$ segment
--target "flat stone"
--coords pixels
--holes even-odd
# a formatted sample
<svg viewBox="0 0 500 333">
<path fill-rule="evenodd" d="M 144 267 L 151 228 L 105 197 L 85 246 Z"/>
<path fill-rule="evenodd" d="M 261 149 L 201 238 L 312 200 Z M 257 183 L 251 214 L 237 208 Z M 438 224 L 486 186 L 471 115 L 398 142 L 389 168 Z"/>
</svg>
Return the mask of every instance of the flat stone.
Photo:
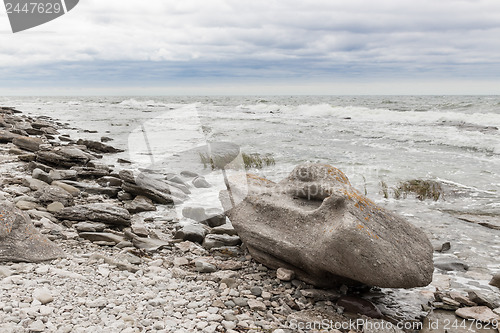
<svg viewBox="0 0 500 333">
<path fill-rule="evenodd" d="M 132 214 L 134 214 L 147 211 L 156 211 L 156 206 L 154 205 L 152 200 L 144 196 L 136 196 L 132 202 L 125 204 L 125 209 L 126 209 Z"/>
<path fill-rule="evenodd" d="M 482 294 L 478 291 L 468 291 L 468 298 L 473 302 L 474 302 L 479 305 L 483 305 L 488 307 L 492 309 L 496 307 L 494 302 L 484 295 Z"/>
<path fill-rule="evenodd" d="M 67 207 L 57 214 L 57 217 L 61 219 L 66 219 L 72 221 L 89 221 L 100 222 L 113 225 L 126 226 L 130 226 L 131 222 L 131 217 L 128 211 L 123 208 L 111 204 L 101 203 L 97 203 L 93 204 L 80 205 L 72 207 Z"/>
<path fill-rule="evenodd" d="M 65 207 L 73 205 L 74 201 L 73 200 L 73 195 L 64 189 L 58 186 L 52 185 L 44 187 L 33 194 L 33 196 L 37 198 L 41 203 L 48 204 L 55 202 L 61 202 Z"/>
<path fill-rule="evenodd" d="M 249 299 L 248 301 L 248 305 L 252 311 L 264 311 L 268 308 L 266 306 L 263 302 L 253 299 Z"/>
<path fill-rule="evenodd" d="M 34 290 L 33 294 L 33 298 L 34 298 L 41 302 L 40 303 L 44 305 L 45 304 L 52 302 L 54 299 L 51 293 L 48 289 L 44 288 L 38 288 Z"/>
<path fill-rule="evenodd" d="M 203 273 L 212 273 L 217 271 L 217 269 L 215 265 L 211 264 L 201 260 L 197 260 L 196 262 L 195 260 L 195 268 L 198 272 Z"/>
<path fill-rule="evenodd" d="M 114 245 L 119 243 L 125 240 L 125 238 L 121 236 L 112 233 L 100 232 L 82 232 L 84 233 L 79 233 L 79 237 L 89 240 L 93 242 L 108 242 L 113 244 Z"/>
<path fill-rule="evenodd" d="M 295 276 L 295 272 L 292 270 L 291 270 L 284 268 L 278 268 L 276 272 L 276 275 L 279 280 L 284 281 L 289 281 L 293 280 Z"/>
<path fill-rule="evenodd" d="M 500 316 L 494 313 L 491 309 L 486 306 L 479 306 L 475 307 L 460 308 L 455 311 L 455 314 L 460 317 L 466 319 L 471 319 L 476 320 L 487 323 L 487 322 L 500 321 Z"/>
<path fill-rule="evenodd" d="M 32 172 L 32 178 L 40 180 L 48 184 L 51 184 L 53 180 L 48 173 L 38 168 L 35 168 Z"/>
<path fill-rule="evenodd" d="M 198 224 L 189 224 L 184 226 L 175 233 L 174 238 L 179 239 L 181 239 L 185 241 L 190 241 L 199 243 L 203 243 L 204 237 L 205 239 L 206 231 L 205 229 L 202 225 Z"/>
<path fill-rule="evenodd" d="M 43 144 L 43 140 L 39 138 L 27 137 L 20 136 L 15 138 L 12 141 L 15 145 L 22 149 L 24 149 L 29 151 L 34 152 L 38 151 L 40 149 L 40 145 Z"/>
<path fill-rule="evenodd" d="M 57 213 L 64 209 L 64 205 L 60 202 L 53 202 L 47 206 L 47 211 L 51 213 Z"/>
<path fill-rule="evenodd" d="M 21 201 L 17 201 L 15 205 L 16 205 L 17 208 L 24 211 L 34 209 L 35 209 L 40 206 L 35 202 L 30 201 L 20 200 Z"/>
<path fill-rule="evenodd" d="M 241 239 L 237 236 L 233 236 L 222 234 L 210 234 L 205 237 L 205 238 L 203 242 L 203 247 L 208 250 L 213 248 L 217 248 L 227 246 L 235 246 L 241 244 Z"/>
</svg>

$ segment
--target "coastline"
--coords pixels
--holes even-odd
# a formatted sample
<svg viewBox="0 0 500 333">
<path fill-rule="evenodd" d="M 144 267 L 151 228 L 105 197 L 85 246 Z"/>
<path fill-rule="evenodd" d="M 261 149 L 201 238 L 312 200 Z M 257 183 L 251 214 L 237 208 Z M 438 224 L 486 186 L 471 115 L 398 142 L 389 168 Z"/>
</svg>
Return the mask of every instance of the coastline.
<svg viewBox="0 0 500 333">
<path fill-rule="evenodd" d="M 145 330 L 189 332 L 195 330 L 207 332 L 239 330 L 265 330 L 288 329 L 293 319 L 296 324 L 315 311 L 323 312 L 340 321 L 367 318 L 354 315 L 350 318 L 341 314 L 334 303 L 342 296 L 342 291 L 326 295 L 297 280 L 283 281 L 276 278 L 276 273 L 253 261 L 243 247 L 231 245 L 227 253 L 210 251 L 193 242 L 173 240 L 172 236 L 176 233 L 175 221 L 162 211 L 142 219 L 140 213 L 130 215 L 130 223 L 116 222 L 116 216 L 106 225 L 79 225 L 80 230 L 75 230 L 75 220 L 57 218 L 57 214 L 46 213 L 48 206 L 28 199 L 40 183 L 26 181 L 36 168 L 44 172 L 37 175 L 51 175 L 47 165 L 34 161 L 39 150 L 51 152 L 58 147 L 53 142 L 71 146 L 84 153 L 72 154 L 69 159 L 57 160 L 52 169 L 62 161 L 75 171 L 67 176 L 66 189 L 74 191 L 73 203 L 67 207 L 99 203 L 122 208 L 132 203 L 132 197 L 123 195 L 122 187 L 112 182 L 125 179 L 118 171 L 107 165 L 100 165 L 98 156 L 112 153 L 109 145 L 92 141 L 71 142 L 71 138 L 64 135 L 64 128 L 48 117 L 26 118 L 17 113 L 8 115 L 9 122 L 31 124 L 13 134 L 25 137 L 45 137 L 41 142 L 35 142 L 36 147 L 26 150 L 9 142 L 0 144 L 2 183 L 2 195 L 10 202 L 16 197 L 18 206 L 24 207 L 38 228 L 67 253 L 67 258 L 57 259 L 49 263 L 5 264 L 1 287 L 11 298 L 0 299 L 2 329 L 13 330 L 83 332 L 97 329 L 120 332 L 140 332 Z M 33 298 L 34 289 L 48 289 L 54 300 L 45 304 Z M 420 293 L 428 298 L 423 304 L 436 300 L 433 291 Z M 4 116 L 13 110 L 1 109 L 0 115 Z M 229 237 L 235 235 L 228 226 L 225 231 Z M 153 209 L 151 201 L 140 204 Z M 97 237 L 96 233 L 105 233 L 107 238 Z M 94 240 L 82 240 L 81 233 L 87 237 Z M 356 290 L 348 290 L 349 295 L 356 294 Z M 164 208 L 153 203 L 155 209 Z"/>
</svg>

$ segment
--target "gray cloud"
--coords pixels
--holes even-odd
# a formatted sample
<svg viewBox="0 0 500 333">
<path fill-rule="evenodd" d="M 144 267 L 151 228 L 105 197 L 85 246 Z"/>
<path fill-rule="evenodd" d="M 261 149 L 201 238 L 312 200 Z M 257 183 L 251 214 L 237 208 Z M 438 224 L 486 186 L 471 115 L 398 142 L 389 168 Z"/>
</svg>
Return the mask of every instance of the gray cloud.
<svg viewBox="0 0 500 333">
<path fill-rule="evenodd" d="M 123 63 L 160 62 L 190 68 L 201 75 L 216 72 L 223 77 L 224 67 L 234 72 L 228 76 L 271 73 L 298 75 L 328 76 L 332 73 L 388 73 L 393 74 L 446 72 L 477 76 L 499 75 L 500 55 L 500 2 L 496 0 L 424 0 L 420 1 L 398 0 L 367 1 L 315 0 L 306 1 L 290 0 L 256 0 L 252 1 L 226 0 L 203 1 L 199 0 L 145 0 L 85 0 L 68 14 L 41 27 L 15 35 L 7 33 L 8 25 L 5 13 L 0 14 L 0 27 L 5 33 L 0 34 L 0 68 L 5 73 L 12 73 L 18 68 L 27 66 L 35 70 L 44 66 L 68 63 Z"/>
</svg>

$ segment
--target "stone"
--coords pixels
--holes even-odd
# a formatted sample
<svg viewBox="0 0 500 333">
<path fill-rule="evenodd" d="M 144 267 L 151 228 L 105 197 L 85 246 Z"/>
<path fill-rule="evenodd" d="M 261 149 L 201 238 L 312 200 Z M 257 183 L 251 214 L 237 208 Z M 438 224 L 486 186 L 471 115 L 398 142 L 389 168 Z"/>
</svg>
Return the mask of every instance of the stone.
<svg viewBox="0 0 500 333">
<path fill-rule="evenodd" d="M 23 180 L 23 185 L 27 186 L 28 187 L 33 191 L 37 191 L 49 185 L 43 181 L 29 177 L 25 177 Z"/>
<path fill-rule="evenodd" d="M 8 267 L 0 266 L 0 278 L 3 278 L 11 276 L 13 273 Z"/>
<path fill-rule="evenodd" d="M 210 232 L 214 234 L 225 234 L 233 236 L 233 235 L 237 235 L 236 231 L 232 225 L 228 224 L 224 224 L 224 225 L 213 227 Z"/>
<path fill-rule="evenodd" d="M 65 256 L 64 252 L 36 229 L 27 215 L 11 205 L 5 202 L 0 202 L 0 262 L 12 261 L 17 262 L 40 262 L 60 258 Z"/>
<path fill-rule="evenodd" d="M 207 212 L 209 217 L 204 221 L 202 222 L 204 223 L 208 225 L 208 226 L 212 228 L 221 226 L 225 224 L 226 224 L 226 217 L 224 213 L 217 213 L 212 215 L 210 212 Z"/>
<path fill-rule="evenodd" d="M 292 270 L 291 270 L 284 268 L 278 268 L 276 272 L 276 275 L 279 280 L 284 281 L 291 281 L 295 276 L 295 272 Z"/>
<path fill-rule="evenodd" d="M 36 138 L 19 136 L 19 137 L 14 138 L 12 141 L 16 146 L 22 149 L 27 150 L 32 152 L 36 152 L 40 149 L 40 145 L 43 144 L 43 140 L 39 138 Z"/>
<path fill-rule="evenodd" d="M 122 152 L 125 150 L 115 148 L 109 145 L 107 145 L 101 142 L 96 141 L 79 139 L 77 142 L 78 145 L 84 145 L 90 150 L 99 153 L 115 153 Z"/>
<path fill-rule="evenodd" d="M 473 302 L 479 305 L 483 305 L 488 307 L 492 309 L 496 307 L 494 302 L 484 295 L 477 291 L 474 291 L 470 290 L 472 291 L 468 291 L 468 298 Z"/>
<path fill-rule="evenodd" d="M 312 289 L 304 289 L 300 290 L 300 292 L 304 297 L 311 298 L 317 301 L 336 301 L 340 298 L 341 294 L 335 291 L 326 290 Z"/>
<path fill-rule="evenodd" d="M 0 143 L 7 143 L 11 142 L 16 138 L 20 136 L 9 131 L 1 130 L 0 131 Z"/>
<path fill-rule="evenodd" d="M 226 212 L 238 234 L 254 259 L 272 268 L 282 267 L 294 270 L 299 279 L 321 288 L 330 288 L 345 284 L 353 285 L 362 284 L 387 288 L 410 288 L 428 285 L 432 281 L 433 269 L 433 247 L 423 232 L 399 216 L 378 206 L 352 187 L 346 176 L 339 170 L 329 165 L 313 164 L 305 164 L 297 166 L 288 177 L 278 184 L 249 174 L 246 181 L 230 181 L 231 195 L 245 198 L 233 208 L 228 191 L 221 191 L 220 198 Z"/>
<path fill-rule="evenodd" d="M 193 220 L 199 222 L 206 220 L 208 217 L 205 212 L 205 209 L 202 207 L 195 207 L 187 206 L 182 209 L 182 215 L 185 217 Z"/>
<path fill-rule="evenodd" d="M 251 294 L 257 297 L 260 297 L 262 294 L 262 288 L 255 286 L 250 289 Z"/>
<path fill-rule="evenodd" d="M 95 158 L 89 154 L 84 152 L 80 149 L 70 146 L 62 146 L 60 147 L 56 147 L 50 151 L 38 151 L 36 161 L 42 163 L 52 166 L 66 168 L 70 168 L 76 165 L 83 165 L 87 164 L 90 160 Z"/>
<path fill-rule="evenodd" d="M 107 225 L 103 223 L 95 222 L 78 222 L 80 223 L 72 224 L 73 228 L 80 232 L 101 232 L 108 227 L 107 226 Z"/>
<path fill-rule="evenodd" d="M 237 236 L 233 236 L 221 234 L 210 234 L 205 237 L 205 238 L 203 242 L 203 247 L 208 250 L 215 248 L 227 246 L 235 246 L 241 244 L 241 239 Z"/>
<path fill-rule="evenodd" d="M 149 232 L 145 224 L 141 222 L 133 222 L 131 228 L 132 232 L 137 235 L 141 237 L 147 237 L 149 236 Z"/>
<path fill-rule="evenodd" d="M 64 209 L 64 205 L 60 202 L 56 202 L 58 201 L 52 203 L 47 206 L 47 211 L 51 213 L 57 213 Z"/>
<path fill-rule="evenodd" d="M 251 310 L 256 311 L 264 311 L 268 308 L 266 306 L 263 302 L 253 299 L 249 299 L 248 301 L 248 305 Z"/>
<path fill-rule="evenodd" d="M 40 320 L 35 320 L 30 324 L 28 328 L 29 332 L 42 332 L 46 331 L 46 325 Z"/>
<path fill-rule="evenodd" d="M 123 226 L 130 226 L 131 222 L 131 217 L 129 212 L 125 209 L 111 204 L 103 203 L 96 203 L 92 204 L 88 204 L 65 208 L 56 215 L 59 219 L 64 219 L 72 221 L 87 221 L 100 222 L 112 225 Z"/>
<path fill-rule="evenodd" d="M 490 323 L 494 321 L 500 321 L 500 316 L 494 313 L 491 309 L 486 306 L 479 306 L 475 307 L 470 307 L 460 308 L 455 311 L 455 314 L 460 317 L 466 319 L 470 319 L 477 320 L 483 322 L 488 322 Z"/>
<path fill-rule="evenodd" d="M 40 180 L 48 184 L 51 184 L 53 180 L 48 173 L 38 168 L 35 168 L 32 172 L 32 178 Z"/>
<path fill-rule="evenodd" d="M 51 185 L 60 187 L 69 193 L 74 197 L 76 197 L 80 195 L 81 191 L 77 188 L 73 186 L 68 184 L 61 181 L 53 181 Z"/>
<path fill-rule="evenodd" d="M 437 268 L 447 271 L 459 271 L 463 272 L 468 270 L 469 269 L 469 265 L 465 262 L 462 260 L 455 258 L 447 257 L 443 257 L 441 258 L 437 258 L 434 262 L 434 266 Z"/>
<path fill-rule="evenodd" d="M 198 176 L 199 177 L 195 177 L 192 181 L 193 186 L 196 188 L 210 188 L 211 186 L 208 182 L 204 177 Z"/>
<path fill-rule="evenodd" d="M 121 186 L 123 182 L 121 179 L 111 176 L 105 176 L 98 179 L 97 178 L 97 183 L 102 186 L 105 187 L 113 186 L 114 187 L 119 187 Z"/>
<path fill-rule="evenodd" d="M 34 290 L 33 294 L 33 298 L 37 299 L 43 305 L 47 304 L 53 301 L 54 299 L 51 293 L 48 289 L 44 288 L 38 288 Z"/>
<path fill-rule="evenodd" d="M 77 174 L 76 170 L 54 170 L 56 169 L 49 171 L 49 175 L 54 181 L 65 180 L 76 180 L 77 178 Z"/>
<path fill-rule="evenodd" d="M 489 283 L 489 285 L 496 287 L 500 289 L 500 273 L 498 273 L 494 275 Z"/>
<path fill-rule="evenodd" d="M 126 209 L 132 214 L 134 214 L 147 211 L 156 211 L 157 207 L 153 204 L 152 200 L 144 196 L 136 196 L 132 202 L 125 204 L 125 209 Z"/>
<path fill-rule="evenodd" d="M 189 265 L 189 260 L 187 258 L 183 257 L 177 257 L 173 259 L 173 264 L 175 267 Z"/>
<path fill-rule="evenodd" d="M 196 262 L 195 260 L 195 268 L 198 272 L 203 273 L 212 273 L 217 271 L 217 269 L 215 265 L 211 264 L 201 260 L 197 260 Z"/>
<path fill-rule="evenodd" d="M 45 204 L 49 204 L 55 202 L 59 202 L 66 206 L 70 206 L 74 203 L 73 199 L 73 195 L 59 186 L 49 185 L 35 192 L 33 196 L 38 199 L 41 203 Z"/>
<path fill-rule="evenodd" d="M 71 169 L 77 172 L 77 178 L 88 178 L 93 179 L 98 178 L 109 175 L 110 171 L 108 167 L 106 166 L 93 167 L 87 166 L 72 166 Z"/>
<path fill-rule="evenodd" d="M 35 202 L 22 200 L 18 200 L 15 204 L 17 208 L 24 211 L 29 210 L 35 209 L 40 206 Z"/>
<path fill-rule="evenodd" d="M 458 292 L 452 292 L 454 291 L 450 292 L 450 297 L 454 300 L 466 306 L 477 306 L 477 304 L 473 302 L 468 298 L 464 296 Z"/>
<path fill-rule="evenodd" d="M 183 192 L 179 191 L 174 187 L 162 180 L 158 180 L 141 173 L 136 178 L 130 170 L 122 170 L 119 174 L 123 182 L 121 188 L 125 191 L 135 195 L 142 195 L 160 204 L 170 204 L 176 202 L 183 202 L 187 197 Z"/>
<path fill-rule="evenodd" d="M 181 239 L 185 241 L 189 241 L 198 243 L 202 244 L 205 237 L 206 233 L 206 232 L 205 228 L 200 224 L 188 224 L 177 230 L 174 236 L 175 239 Z"/>
<path fill-rule="evenodd" d="M 103 232 L 81 232 L 83 233 L 79 233 L 79 237 L 89 240 L 93 242 L 107 242 L 114 243 L 115 245 L 123 241 L 125 241 L 125 238 L 121 236 L 117 235 L 113 233 Z"/>
<path fill-rule="evenodd" d="M 154 251 L 171 246 L 171 244 L 169 241 L 165 241 L 160 239 L 149 238 L 145 237 L 140 237 L 127 230 L 125 230 L 125 237 L 127 237 L 127 239 L 131 240 L 133 244 L 136 248 L 143 249 L 150 251 Z"/>
</svg>

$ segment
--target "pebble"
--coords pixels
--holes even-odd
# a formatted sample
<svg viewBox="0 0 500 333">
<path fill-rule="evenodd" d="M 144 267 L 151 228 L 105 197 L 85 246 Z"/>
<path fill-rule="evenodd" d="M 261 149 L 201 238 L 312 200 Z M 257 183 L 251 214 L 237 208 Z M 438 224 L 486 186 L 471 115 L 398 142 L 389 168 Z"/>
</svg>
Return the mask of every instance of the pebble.
<svg viewBox="0 0 500 333">
<path fill-rule="evenodd" d="M 37 288 L 39 289 L 35 289 L 33 293 L 33 298 L 35 298 L 37 300 L 42 304 L 46 304 L 52 302 L 54 299 L 51 293 L 48 289 L 44 288 Z"/>
<path fill-rule="evenodd" d="M 208 263 L 204 261 L 198 260 L 199 261 L 195 261 L 195 266 L 197 271 L 201 273 L 212 273 L 217 271 L 217 269 L 215 265 Z"/>
<path fill-rule="evenodd" d="M 284 281 L 291 281 L 295 276 L 295 272 L 291 270 L 284 268 L 278 268 L 276 272 L 276 275 L 279 280 Z"/>
</svg>

